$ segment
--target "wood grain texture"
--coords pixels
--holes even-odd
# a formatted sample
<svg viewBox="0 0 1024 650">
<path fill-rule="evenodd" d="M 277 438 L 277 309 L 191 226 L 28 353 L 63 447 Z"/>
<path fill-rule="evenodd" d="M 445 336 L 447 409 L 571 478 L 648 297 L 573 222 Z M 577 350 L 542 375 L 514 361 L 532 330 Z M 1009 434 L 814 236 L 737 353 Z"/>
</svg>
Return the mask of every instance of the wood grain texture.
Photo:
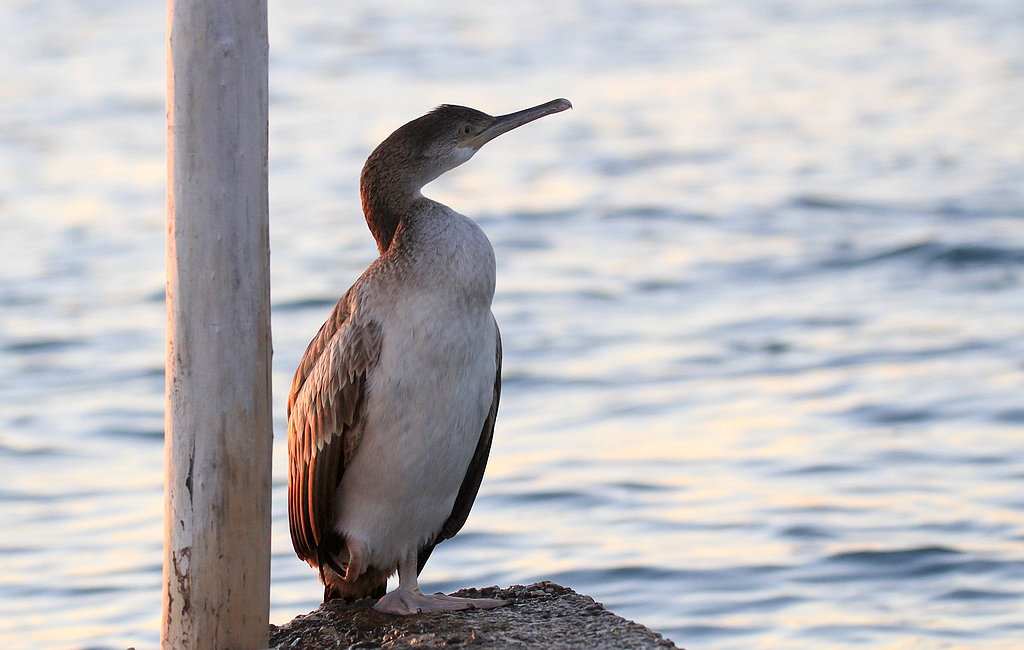
<svg viewBox="0 0 1024 650">
<path fill-rule="evenodd" d="M 269 611 L 272 428 L 267 161 L 267 25 L 265 0 L 171 0 L 168 5 L 168 195 L 167 232 L 166 489 L 162 635 L 162 648 L 266 648 Z"/>
</svg>

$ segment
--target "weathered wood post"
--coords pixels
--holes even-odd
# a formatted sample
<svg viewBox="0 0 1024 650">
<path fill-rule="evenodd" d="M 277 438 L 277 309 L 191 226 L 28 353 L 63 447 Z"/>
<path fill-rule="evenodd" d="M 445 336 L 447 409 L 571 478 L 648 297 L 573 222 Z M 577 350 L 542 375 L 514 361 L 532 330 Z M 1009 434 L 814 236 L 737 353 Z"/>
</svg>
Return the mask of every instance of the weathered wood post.
<svg viewBox="0 0 1024 650">
<path fill-rule="evenodd" d="M 165 550 L 163 568 L 162 649 L 229 649 L 247 650 L 267 647 L 269 613 L 272 425 L 267 167 L 267 64 L 268 50 L 266 0 L 168 0 L 168 152 Z"/>
</svg>

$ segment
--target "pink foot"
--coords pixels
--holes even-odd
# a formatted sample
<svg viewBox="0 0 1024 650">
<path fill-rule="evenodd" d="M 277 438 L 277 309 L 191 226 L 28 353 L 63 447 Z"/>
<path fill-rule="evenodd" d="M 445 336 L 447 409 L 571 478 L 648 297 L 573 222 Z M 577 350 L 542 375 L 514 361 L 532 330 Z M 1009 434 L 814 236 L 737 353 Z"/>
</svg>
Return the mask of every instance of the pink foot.
<svg viewBox="0 0 1024 650">
<path fill-rule="evenodd" d="M 417 588 L 413 591 L 405 590 L 400 587 L 384 596 L 373 607 L 378 612 L 397 615 L 412 615 L 422 613 L 479 609 L 492 609 L 510 604 L 507 601 L 496 599 L 478 599 L 454 597 L 441 594 L 427 595 Z"/>
</svg>

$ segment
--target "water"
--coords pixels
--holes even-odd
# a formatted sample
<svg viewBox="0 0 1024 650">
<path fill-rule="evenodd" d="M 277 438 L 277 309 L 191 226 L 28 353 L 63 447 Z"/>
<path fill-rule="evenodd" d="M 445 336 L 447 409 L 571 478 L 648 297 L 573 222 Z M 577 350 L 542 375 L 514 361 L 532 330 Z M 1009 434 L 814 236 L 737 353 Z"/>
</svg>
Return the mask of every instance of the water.
<svg viewBox="0 0 1024 650">
<path fill-rule="evenodd" d="M 1024 12 L 1018 2 L 654 2 L 530 0 L 486 6 L 467 0 L 339 3 L 271 1 L 271 181 L 275 419 L 275 460 L 272 619 L 279 624 L 318 605 L 316 575 L 291 554 L 285 511 L 284 399 L 297 359 L 334 302 L 376 254 L 356 200 L 358 170 L 369 151 L 394 128 L 443 101 L 504 113 L 564 95 L 576 106 L 491 143 L 470 163 L 428 187 L 428 194 L 477 219 L 496 247 L 499 279 L 494 308 L 504 335 L 505 381 L 493 455 L 480 497 L 463 534 L 437 548 L 422 577 L 428 590 L 552 579 L 576 588 L 691 648 L 1021 648 L 1024 640 Z M 158 642 L 162 521 L 164 5 L 154 0 L 9 1 L 0 6 L 0 641 L 3 648 L 146 648 Z"/>
</svg>

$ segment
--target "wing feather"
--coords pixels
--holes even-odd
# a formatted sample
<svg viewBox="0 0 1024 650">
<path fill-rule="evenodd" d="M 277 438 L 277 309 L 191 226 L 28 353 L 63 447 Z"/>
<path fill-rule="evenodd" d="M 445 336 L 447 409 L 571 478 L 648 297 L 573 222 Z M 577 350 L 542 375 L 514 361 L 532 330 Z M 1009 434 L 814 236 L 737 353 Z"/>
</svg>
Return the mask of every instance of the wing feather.
<svg viewBox="0 0 1024 650">
<path fill-rule="evenodd" d="M 308 347 L 296 371 L 288 401 L 289 480 L 288 489 L 289 523 L 294 548 L 298 556 L 317 567 L 321 560 L 318 550 L 329 534 L 333 515 L 333 498 L 345 467 L 357 447 L 361 431 L 361 410 L 367 377 L 379 358 L 382 339 L 381 327 L 376 321 L 360 317 L 353 288 L 341 300 Z"/>
</svg>

